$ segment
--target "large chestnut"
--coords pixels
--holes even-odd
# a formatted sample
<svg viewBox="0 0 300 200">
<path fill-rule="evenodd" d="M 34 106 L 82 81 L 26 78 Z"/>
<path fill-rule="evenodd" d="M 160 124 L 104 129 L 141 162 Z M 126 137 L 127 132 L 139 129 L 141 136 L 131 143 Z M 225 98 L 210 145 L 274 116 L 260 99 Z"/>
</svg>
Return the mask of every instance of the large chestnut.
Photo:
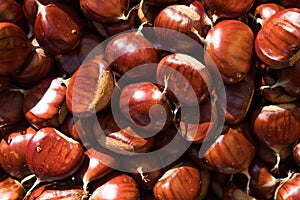
<svg viewBox="0 0 300 200">
<path fill-rule="evenodd" d="M 33 49 L 33 47 L 30 41 L 27 37 L 25 33 L 21 28 L 14 24 L 9 22 L 0 22 L 0 74 L 3 75 L 8 75 L 15 72 L 20 69 L 22 65 L 23 65 Z"/>
<path fill-rule="evenodd" d="M 175 166 L 164 173 L 162 177 L 158 180 L 153 189 L 153 193 L 156 199 L 160 200 L 164 199 L 181 200 L 181 199 L 192 200 L 197 199 L 200 193 L 201 187 L 201 175 L 200 170 L 191 163 L 180 163 L 179 165 Z"/>
<path fill-rule="evenodd" d="M 22 7 L 17 1 L 13 0 L 1 0 L 0 3 L 0 22 L 10 22 L 15 24 L 24 30 L 25 30 L 26 24 L 25 18 Z"/>
<path fill-rule="evenodd" d="M 172 108 L 170 102 L 167 98 L 165 94 L 161 91 L 159 87 L 154 84 L 150 82 L 138 82 L 140 83 L 135 83 L 125 86 L 121 92 L 120 97 L 119 105 L 121 113 L 136 126 L 147 132 L 150 134 L 154 134 L 163 129 L 167 127 L 171 124 L 173 119 Z"/>
<path fill-rule="evenodd" d="M 294 199 L 298 199 L 300 194 L 300 175 L 299 173 L 295 173 L 288 179 L 282 182 L 278 187 L 275 192 L 274 196 L 274 200 L 279 200 Z"/>
<path fill-rule="evenodd" d="M 205 64 L 209 67 L 213 69 L 218 70 L 225 84 L 231 84 L 236 83 L 244 79 L 250 70 L 253 53 L 254 34 L 253 33 L 249 26 L 242 22 L 237 20 L 223 20 L 215 25 L 214 27 L 209 30 L 204 42 L 205 46 Z"/>
<path fill-rule="evenodd" d="M 292 66 L 299 60 L 300 54 L 300 23 L 298 19 L 300 18 L 300 9 L 294 8 L 290 8 L 279 11 L 273 15 L 265 21 L 263 26 L 258 33 L 255 39 L 255 50 L 257 55 L 261 60 L 263 62 L 267 64 L 272 68 L 279 69 L 287 67 Z"/>
<path fill-rule="evenodd" d="M 121 76 L 125 74 L 127 79 L 136 79 L 154 76 L 156 68 L 151 65 L 146 65 L 151 63 L 156 64 L 159 60 L 157 52 L 152 43 L 141 34 L 139 30 L 136 32 L 128 32 L 122 33 L 112 38 L 107 45 L 105 49 L 105 58 L 114 71 L 118 72 Z M 136 67 L 138 67 L 141 66 L 141 69 Z M 135 67 L 137 70 L 134 70 Z M 129 71 L 132 70 L 132 72 Z"/>
</svg>

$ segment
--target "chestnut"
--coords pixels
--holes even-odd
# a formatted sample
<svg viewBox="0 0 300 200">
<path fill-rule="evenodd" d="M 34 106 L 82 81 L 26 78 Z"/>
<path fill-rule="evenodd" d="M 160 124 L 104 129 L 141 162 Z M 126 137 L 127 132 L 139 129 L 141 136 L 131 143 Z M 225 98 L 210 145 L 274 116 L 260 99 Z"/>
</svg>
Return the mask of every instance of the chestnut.
<svg viewBox="0 0 300 200">
<path fill-rule="evenodd" d="M 293 199 L 297 199 L 299 197 L 300 193 L 300 174 L 298 173 L 294 173 L 286 180 L 281 183 L 277 188 L 274 195 L 274 199 L 277 200 Z"/>
<path fill-rule="evenodd" d="M 12 132 L 8 135 L 3 138 L 0 142 L 0 165 L 5 172 L 10 175 L 16 178 L 23 178 L 27 175 L 31 174 L 31 171 L 28 166 L 26 160 L 27 147 L 30 139 L 31 139 L 36 132 L 32 127 L 27 127 L 29 128 L 22 128 L 20 131 Z"/>
<path fill-rule="evenodd" d="M 248 25 L 240 21 L 236 20 L 223 20 L 215 25 L 214 27 L 209 30 L 204 42 L 205 48 L 205 53 L 204 55 L 205 63 L 208 67 L 213 69 L 220 73 L 223 80 L 225 84 L 233 84 L 239 82 L 244 79 L 250 70 L 252 58 L 253 58 L 253 50 L 254 36 L 253 32 Z"/>
<path fill-rule="evenodd" d="M 209 69 L 193 57 L 186 54 L 176 53 L 165 56 L 161 59 L 158 65 L 156 75 L 156 79 L 159 84 L 164 85 L 175 95 L 179 102 L 180 106 L 195 106 L 202 103 L 209 95 L 212 88 L 212 80 Z"/>
<path fill-rule="evenodd" d="M 292 66 L 299 60 L 300 50 L 300 33 L 299 28 L 300 26 L 299 21 L 295 20 L 300 17 L 300 9 L 294 8 L 288 8 L 277 12 L 265 21 L 263 26 L 258 33 L 255 39 L 255 51 L 260 60 L 272 68 L 277 69 L 281 69 L 287 67 Z"/>
<path fill-rule="evenodd" d="M 194 9 L 185 5 L 175 4 L 177 5 L 172 5 L 168 6 L 161 11 L 156 17 L 154 21 L 155 32 L 156 38 L 157 36 L 158 41 L 164 45 L 166 49 L 169 49 L 182 52 L 186 52 L 190 51 L 195 48 L 196 48 L 200 41 L 196 33 L 200 35 L 202 34 L 201 17 Z M 176 31 L 177 34 L 173 33 L 172 35 L 172 31 Z M 186 38 L 189 37 L 190 41 Z M 159 27 L 161 29 L 155 29 Z M 183 34 L 178 34 L 178 32 Z"/>
<path fill-rule="evenodd" d="M 247 14 L 247 13 L 251 8 L 254 2 L 254 0 L 247 0 L 242 2 L 240 1 L 228 0 L 230 1 L 214 0 L 203 0 L 204 5 L 208 8 L 208 11 L 209 15 L 213 16 L 215 22 L 218 18 L 237 18 L 242 16 L 243 15 Z"/>
<path fill-rule="evenodd" d="M 294 146 L 293 151 L 293 157 L 297 165 L 300 167 L 300 143 L 298 143 Z"/>
<path fill-rule="evenodd" d="M 125 75 L 126 79 L 131 79 L 129 80 L 138 79 L 154 76 L 155 74 L 155 66 L 149 64 L 153 63 L 154 64 L 159 62 L 158 54 L 156 50 L 150 41 L 142 35 L 139 30 L 136 32 L 128 32 L 122 33 L 112 38 L 108 43 L 105 49 L 105 58 L 111 67 L 113 71 L 115 71 L 121 75 Z"/>
<path fill-rule="evenodd" d="M 113 0 L 109 2 L 108 2 L 104 0 L 80 0 L 80 7 L 84 15 L 88 18 L 94 21 L 101 23 L 111 23 L 126 19 L 125 13 L 126 14 L 127 13 L 129 6 L 129 0 Z"/>
<path fill-rule="evenodd" d="M 34 47 L 32 45 L 30 41 L 27 37 L 25 33 L 21 28 L 14 24 L 9 22 L 0 22 L 0 53 L 1 51 L 0 58 L 0 75 L 9 75 L 15 72 L 20 69 L 25 62 L 27 58 L 30 54 Z"/>
<path fill-rule="evenodd" d="M 4 0 L 0 1 L 0 22 L 9 22 L 13 23 L 18 26 L 24 30 L 26 29 L 26 24 L 25 17 L 21 4 L 14 0 Z"/>
<path fill-rule="evenodd" d="M 85 62 L 83 62 L 69 80 L 67 84 L 66 101 L 67 106 L 74 116 L 81 118 L 88 117 L 104 109 L 109 105 L 114 86 L 113 75 L 108 69 L 108 65 L 106 61 L 101 57 L 96 57 Z"/>
<path fill-rule="evenodd" d="M 127 85 L 122 90 L 120 96 L 119 104 L 120 112 L 124 115 L 126 119 L 130 121 L 137 127 L 149 133 L 149 136 L 156 134 L 157 132 L 166 128 L 171 124 L 173 120 L 173 116 L 172 109 L 170 102 L 164 93 L 160 89 L 159 87 L 154 84 L 150 82 L 140 82 Z"/>
<path fill-rule="evenodd" d="M 25 196 L 24 187 L 16 180 L 11 177 L 0 178 L 0 192 L 1 198 L 6 199 L 11 199 L 22 200 Z"/>
<path fill-rule="evenodd" d="M 164 173 L 157 182 L 154 186 L 153 191 L 154 197 L 159 200 L 162 199 L 172 199 L 177 200 L 181 199 L 192 200 L 197 199 L 200 194 L 201 186 L 201 174 L 199 170 L 191 163 L 185 162 L 187 163 L 180 163 L 179 165 L 175 166 Z"/>
<path fill-rule="evenodd" d="M 65 53 L 75 48 L 78 44 L 81 38 L 82 31 L 79 23 L 75 20 L 66 11 L 55 4 L 44 5 L 36 1 L 38 4 L 38 12 L 35 20 L 34 27 L 34 34 L 38 42 L 43 48 L 46 52 L 52 55 L 60 54 Z"/>
</svg>

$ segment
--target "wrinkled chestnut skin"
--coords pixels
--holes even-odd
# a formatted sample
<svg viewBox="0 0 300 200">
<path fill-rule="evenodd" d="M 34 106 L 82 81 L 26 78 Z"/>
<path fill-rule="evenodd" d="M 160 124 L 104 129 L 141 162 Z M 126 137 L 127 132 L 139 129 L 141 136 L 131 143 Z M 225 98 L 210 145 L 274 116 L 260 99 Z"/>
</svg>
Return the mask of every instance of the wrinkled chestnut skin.
<svg viewBox="0 0 300 200">
<path fill-rule="evenodd" d="M 32 172 L 37 176 L 38 180 L 42 182 L 46 181 L 50 181 L 61 180 L 68 177 L 76 171 L 80 166 L 84 158 L 84 152 L 83 148 L 80 143 L 64 135 L 54 128 L 50 128 L 46 127 L 39 130 L 31 139 L 28 144 L 26 156 L 26 160 L 29 167 Z"/>
<path fill-rule="evenodd" d="M 207 12 L 211 15 L 215 15 L 219 18 L 235 18 L 240 17 L 248 12 L 252 6 L 254 2 L 254 0 L 237 1 L 233 0 L 226 1 L 220 0 L 203 0 L 204 5 L 208 8 L 209 11 Z"/>
<path fill-rule="evenodd" d="M 159 87 L 154 84 L 150 82 L 140 82 L 128 85 L 121 91 L 119 104 L 121 113 L 129 120 L 137 126 L 143 130 L 152 134 L 164 129 L 171 124 L 173 119 L 171 109 L 171 105 L 169 101 L 165 95 L 160 91 Z"/>
<path fill-rule="evenodd" d="M 185 54 L 177 53 L 168 55 L 161 59 L 158 65 L 156 75 L 156 79 L 159 84 L 164 85 L 165 81 L 167 81 L 166 86 L 168 87 L 178 100 L 181 106 L 195 106 L 202 103 L 209 95 L 212 88 L 212 81 L 210 73 L 207 67 L 192 57 Z M 176 101 L 174 98 L 172 101 Z"/>
<path fill-rule="evenodd" d="M 110 102 L 110 101 L 114 86 L 113 77 L 112 73 L 108 69 L 108 65 L 106 61 L 101 58 L 96 57 L 87 61 L 80 65 L 80 66 L 72 76 L 68 82 L 66 97 L 66 102 L 68 109 L 72 112 L 75 117 L 88 117 L 106 108 Z"/>
<path fill-rule="evenodd" d="M 95 189 L 91 194 L 90 199 L 97 200 L 104 200 L 109 199 L 122 200 L 126 199 L 135 200 L 139 200 L 140 198 L 140 194 L 138 186 L 134 179 L 130 176 L 126 174 L 122 173 L 114 173 L 107 176 L 102 179 L 97 183 L 95 183 L 96 185 Z M 111 192 L 106 192 L 109 191 Z"/>
<path fill-rule="evenodd" d="M 38 42 L 43 48 L 46 52 L 52 55 L 56 55 L 58 54 L 65 53 L 75 48 L 78 44 L 81 38 L 82 31 L 80 25 L 66 12 L 58 6 L 54 4 L 50 4 L 46 5 L 39 4 L 39 8 L 37 16 L 35 20 L 34 27 L 34 34 Z"/>
<path fill-rule="evenodd" d="M 258 33 L 255 40 L 255 52 L 262 62 L 268 64 L 270 68 L 281 69 L 286 67 L 293 66 L 299 58 L 300 50 L 300 22 L 296 20 L 300 18 L 300 9 L 294 8 L 280 10 L 265 21 L 263 26 Z"/>
<path fill-rule="evenodd" d="M 45 79 L 38 84 L 27 93 L 25 97 L 23 108 L 25 115 L 26 119 L 31 123 L 31 125 L 38 129 L 48 126 L 57 127 L 63 122 L 68 113 L 67 108 L 65 104 L 65 98 L 67 89 L 63 82 L 61 78 L 54 78 L 49 80 Z"/>
<path fill-rule="evenodd" d="M 225 20 L 218 23 L 211 29 L 209 31 L 205 40 L 205 64 L 220 73 L 223 80 L 225 84 L 232 84 L 242 81 L 248 73 L 250 69 L 252 60 L 254 37 L 253 33 L 249 26 L 237 20 Z"/>
<path fill-rule="evenodd" d="M 201 20 L 201 16 L 197 12 L 191 8 L 185 5 L 170 5 L 163 9 L 156 17 L 154 21 L 154 27 L 166 29 L 170 29 L 174 31 L 177 31 L 185 35 L 185 37 L 191 37 L 192 41 L 187 40 L 180 35 L 176 34 L 172 36 L 163 30 L 154 31 L 157 37 L 159 42 L 163 43 L 163 44 L 167 49 L 171 49 L 182 52 L 186 52 L 192 50 L 197 44 L 198 46 L 199 38 L 195 32 L 197 32 L 200 36 L 202 33 Z"/>
<path fill-rule="evenodd" d="M 69 199 L 78 200 L 82 199 L 86 195 L 83 190 L 79 183 L 67 181 L 68 182 L 54 182 L 50 183 L 40 186 L 32 191 L 32 192 L 28 198 L 28 200 L 38 200 L 53 199 L 51 200 L 58 199 Z"/>
<path fill-rule="evenodd" d="M 26 24 L 25 18 L 22 7 L 17 1 L 13 0 L 1 0 L 0 3 L 0 22 L 9 22 L 13 23 L 18 26 L 24 30 L 25 30 Z"/>
<path fill-rule="evenodd" d="M 104 0 L 80 0 L 80 7 L 85 16 L 90 19 L 97 22 L 102 23 L 111 23 L 119 21 L 124 17 L 128 10 L 129 6 L 129 0 L 113 0 L 109 2 L 108 2 Z"/>
<path fill-rule="evenodd" d="M 298 199 L 300 194 L 300 174 L 298 173 L 296 173 L 292 175 L 292 177 L 282 183 L 276 190 L 274 198 L 276 200 L 281 200 L 294 199 Z"/>
<path fill-rule="evenodd" d="M 118 35 L 113 38 L 107 45 L 105 49 L 105 58 L 109 64 L 112 68 L 112 70 L 117 72 L 121 75 L 126 74 L 126 78 L 131 79 L 137 79 L 141 78 L 154 76 L 155 70 L 149 64 L 149 67 L 144 64 L 158 63 L 159 59 L 158 60 L 158 55 L 156 50 L 153 46 L 151 42 L 138 32 L 126 32 Z M 142 70 L 135 71 L 135 70 L 131 73 L 127 71 L 129 71 L 142 65 Z"/>
<path fill-rule="evenodd" d="M 30 41 L 27 37 L 25 33 L 21 28 L 14 24 L 9 22 L 0 22 L 0 75 L 8 75 L 15 72 L 19 69 L 20 69 L 33 49 L 33 47 Z"/>
<path fill-rule="evenodd" d="M 255 156 L 256 148 L 252 138 L 249 134 L 250 132 L 249 128 L 239 124 L 232 126 L 225 126 L 223 129 L 222 134 L 218 137 L 210 148 L 205 153 L 204 157 L 208 165 L 212 167 L 216 171 L 227 174 L 233 174 L 241 172 L 248 168 L 254 157 Z"/>
<path fill-rule="evenodd" d="M 157 182 L 154 186 L 153 191 L 155 198 L 159 200 L 166 199 L 170 199 L 177 200 L 181 199 L 192 200 L 197 199 L 200 193 L 201 185 L 201 175 L 199 170 L 193 164 L 186 162 L 188 163 L 181 163 L 177 166 L 175 166 L 164 173 L 164 174 Z"/>
<path fill-rule="evenodd" d="M 292 104 L 281 104 L 265 106 L 253 112 L 253 121 L 252 128 L 254 134 L 260 142 L 268 147 L 279 150 L 288 145 L 298 140 L 300 136 L 300 123 L 299 119 L 300 115 L 299 105 L 296 103 Z"/>
<path fill-rule="evenodd" d="M 27 128 L 23 128 L 23 130 L 17 132 L 13 132 L 8 135 L 1 140 L 0 145 L 0 164 L 3 170 L 10 175 L 16 178 L 23 178 L 31 173 L 26 162 L 27 144 L 28 146 L 29 141 L 36 132 L 33 128 L 29 127 Z"/>
<path fill-rule="evenodd" d="M 2 179 L 1 177 L 0 182 L 0 195 L 2 199 L 8 199 L 21 200 L 25 197 L 25 193 L 24 189 L 21 184 L 12 178 L 10 177 L 6 177 Z"/>
<path fill-rule="evenodd" d="M 279 180 L 274 177 L 271 173 L 271 172 L 264 163 L 257 159 L 254 159 L 254 160 L 250 165 L 248 169 L 249 174 L 251 178 L 250 181 L 250 190 L 252 195 L 259 199 L 271 199 L 273 196 L 275 191 L 278 186 L 279 182 Z"/>
</svg>

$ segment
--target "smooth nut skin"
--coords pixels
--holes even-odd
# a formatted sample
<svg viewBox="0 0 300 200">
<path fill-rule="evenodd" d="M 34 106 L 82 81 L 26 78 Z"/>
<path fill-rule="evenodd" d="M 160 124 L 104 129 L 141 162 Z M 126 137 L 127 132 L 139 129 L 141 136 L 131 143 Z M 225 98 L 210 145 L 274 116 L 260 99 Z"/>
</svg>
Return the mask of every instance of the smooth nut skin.
<svg viewBox="0 0 300 200">
<path fill-rule="evenodd" d="M 254 135 L 257 137 L 258 141 L 267 146 L 274 149 L 274 148 L 279 150 L 284 147 L 298 140 L 300 136 L 300 125 L 299 116 L 300 112 L 298 104 L 279 104 L 273 105 L 265 106 L 258 110 L 254 111 L 253 118 L 253 123 L 252 127 Z"/>
<path fill-rule="evenodd" d="M 5 199 L 9 199 L 22 200 L 25 196 L 25 194 L 23 186 L 18 182 L 11 177 L 7 177 L 5 178 L 0 180 L 0 194 L 1 198 Z"/>
<path fill-rule="evenodd" d="M 204 156 L 206 163 L 210 166 L 216 171 L 226 174 L 233 174 L 241 172 L 246 169 L 247 169 L 250 164 L 255 156 L 256 148 L 252 138 L 250 138 L 249 134 L 250 130 L 242 125 L 238 124 L 230 127 L 225 126 L 223 130 L 222 135 L 220 135 L 206 152 Z"/>
<path fill-rule="evenodd" d="M 33 49 L 33 47 L 30 41 L 27 37 L 24 31 L 19 27 L 12 23 L 8 22 L 0 22 L 0 75 L 8 75 L 13 73 L 20 69 Z"/>
<path fill-rule="evenodd" d="M 101 179 L 99 183 L 95 183 L 99 185 L 92 193 L 90 197 L 91 200 L 105 200 L 109 199 L 122 200 L 139 200 L 140 198 L 140 194 L 138 186 L 134 179 L 130 176 L 123 173 L 119 174 L 115 173 L 110 175 L 103 179 Z"/>
<path fill-rule="evenodd" d="M 275 200 L 280 200 L 295 199 L 299 198 L 300 192 L 300 174 L 298 173 L 296 173 L 292 175 L 293 176 L 286 181 L 285 181 L 279 186 L 278 187 L 275 192 L 274 197 Z"/>
<path fill-rule="evenodd" d="M 300 21 L 296 19 L 300 19 L 300 9 L 294 8 L 280 10 L 265 21 L 263 26 L 256 36 L 255 41 L 255 51 L 260 60 L 269 65 L 273 68 L 278 69 L 293 66 L 300 57 Z"/>
<path fill-rule="evenodd" d="M 227 1 L 219 0 L 203 0 L 203 2 L 208 9 L 210 14 L 211 15 L 215 15 L 220 18 L 236 18 L 241 16 L 245 14 L 249 11 L 252 6 L 254 2 L 254 0 L 247 0 L 243 1 L 231 0 Z"/>
<path fill-rule="evenodd" d="M 114 37 L 107 45 L 105 49 L 105 58 L 114 71 L 118 72 L 121 76 L 122 75 L 126 74 L 126 78 L 131 79 L 150 77 L 154 76 L 155 72 L 155 68 L 151 67 L 153 65 L 145 65 L 148 64 L 156 64 L 159 60 L 157 52 L 151 42 L 138 32 L 129 32 L 123 33 Z M 132 74 L 129 70 L 135 69 L 133 68 L 142 66 L 142 69 L 137 71 L 133 70 Z"/>
<path fill-rule="evenodd" d="M 34 29 L 34 34 L 38 42 L 43 48 L 46 52 L 52 55 L 56 55 L 58 54 L 65 53 L 75 48 L 78 44 L 81 38 L 81 28 L 79 24 L 66 12 L 58 6 L 54 4 L 50 4 L 46 5 L 39 4 L 38 12 L 37 16 L 35 20 Z"/>
<path fill-rule="evenodd" d="M 200 42 L 198 36 L 194 33 L 196 32 L 201 35 L 202 33 L 201 20 L 201 16 L 195 11 L 191 8 L 187 6 L 183 5 L 170 5 L 163 9 L 156 17 L 154 21 L 154 27 L 160 28 L 162 29 L 155 30 L 155 34 L 159 42 L 163 44 L 165 48 L 182 52 L 186 52 L 191 50 L 196 47 L 197 47 L 198 43 L 196 42 Z M 169 29 L 182 33 L 184 36 L 177 34 L 169 34 L 173 32 L 166 31 Z M 194 40 L 189 40 L 186 38 L 187 36 Z"/>
<path fill-rule="evenodd" d="M 293 156 L 296 163 L 300 168 L 300 143 L 298 143 L 298 145 L 297 143 L 293 149 Z"/>
<path fill-rule="evenodd" d="M 72 174 L 79 168 L 83 160 L 84 156 L 84 152 L 83 148 L 80 143 L 64 135 L 57 130 L 56 129 L 47 127 L 39 130 L 31 139 L 28 144 L 26 156 L 26 160 L 28 165 L 30 169 L 37 177 L 41 182 L 48 181 L 62 180 L 63 179 L 70 176 Z"/>
<path fill-rule="evenodd" d="M 140 83 L 135 83 L 125 86 L 120 95 L 120 100 L 119 104 L 121 113 L 136 126 L 149 133 L 152 134 L 164 129 L 169 126 L 172 122 L 172 111 L 171 105 L 164 93 L 162 93 L 158 86 L 150 82 L 138 82 Z"/>
<path fill-rule="evenodd" d="M 219 72 L 225 84 L 233 84 L 238 82 L 245 78 L 249 71 L 250 70 L 253 53 L 254 34 L 253 33 L 249 26 L 244 23 L 237 20 L 223 20 L 215 25 L 212 29 L 210 29 L 205 40 L 205 64 L 209 67 Z"/>
<path fill-rule="evenodd" d="M 79 183 L 66 181 L 67 182 L 54 182 L 39 186 L 39 187 L 33 190 L 28 199 L 28 200 L 32 200 L 59 199 L 68 199 L 79 200 L 84 198 L 85 197 L 85 193 Z"/>
<path fill-rule="evenodd" d="M 275 191 L 278 186 L 279 182 L 279 179 L 276 179 L 268 168 L 264 163 L 257 159 L 254 159 L 254 160 L 250 165 L 248 169 L 249 174 L 251 178 L 250 181 L 250 188 L 251 194 L 260 199 L 271 199 L 273 196 Z"/>
<path fill-rule="evenodd" d="M 24 106 L 23 106 L 26 119 L 31 123 L 31 125 L 38 129 L 48 126 L 57 127 L 63 122 L 66 117 L 68 112 L 65 103 L 66 91 L 67 89 L 63 82 L 61 78 L 53 78 L 48 86 L 47 81 L 43 81 L 34 88 L 28 93 L 26 94 L 24 102 Z M 28 101 L 32 106 L 28 106 Z M 45 88 L 45 92 L 41 91 Z M 35 97 L 39 97 L 36 100 Z M 40 97 L 37 96 L 40 95 Z"/>
<path fill-rule="evenodd" d="M 36 132 L 33 128 L 29 127 L 28 128 L 24 128 L 20 131 L 11 133 L 7 136 L 3 138 L 2 139 L 0 143 L 0 164 L 2 169 L 7 173 L 12 176 L 16 178 L 24 178 L 25 176 L 30 174 L 31 172 L 26 162 L 27 144 L 28 146 L 29 141 L 33 136 Z"/>
<path fill-rule="evenodd" d="M 175 96 L 178 100 L 181 106 L 195 106 L 202 103 L 209 95 L 212 88 L 212 81 L 210 73 L 207 67 L 206 68 L 203 64 L 192 57 L 186 54 L 177 53 L 175 54 L 171 54 L 166 56 L 161 59 L 158 65 L 156 75 L 156 79 L 159 84 L 164 85 L 165 81 L 167 81 L 166 85 Z M 177 100 L 169 98 L 174 102 Z"/>
<path fill-rule="evenodd" d="M 109 2 L 108 2 L 104 0 L 80 0 L 80 7 L 85 16 L 90 19 L 97 22 L 102 23 L 111 23 L 116 22 L 122 20 L 122 17 L 124 20 L 125 15 L 128 10 L 129 6 L 129 0 L 113 0 Z"/>
<path fill-rule="evenodd" d="M 278 5 L 280 4 L 272 3 L 264 3 L 266 4 L 261 4 L 256 7 L 255 10 L 254 16 L 261 18 L 263 20 L 265 20 L 269 18 L 276 13 L 281 10 L 285 9 L 285 7 Z M 264 23 L 263 21 L 262 23 Z"/>
<path fill-rule="evenodd" d="M 68 83 L 66 97 L 66 102 L 68 109 L 72 112 L 75 117 L 88 117 L 106 108 L 110 102 L 114 86 L 113 77 L 112 73 L 108 70 L 108 66 L 106 61 L 101 58 L 94 58 L 80 65 L 78 69 L 72 76 Z"/>
<path fill-rule="evenodd" d="M 157 182 L 154 186 L 153 190 L 154 198 L 160 200 L 165 199 L 180 200 L 178 199 L 193 200 L 199 196 L 201 187 L 201 175 L 199 170 L 193 164 L 189 163 L 182 163 L 170 169 L 164 173 L 164 174 Z"/>
</svg>

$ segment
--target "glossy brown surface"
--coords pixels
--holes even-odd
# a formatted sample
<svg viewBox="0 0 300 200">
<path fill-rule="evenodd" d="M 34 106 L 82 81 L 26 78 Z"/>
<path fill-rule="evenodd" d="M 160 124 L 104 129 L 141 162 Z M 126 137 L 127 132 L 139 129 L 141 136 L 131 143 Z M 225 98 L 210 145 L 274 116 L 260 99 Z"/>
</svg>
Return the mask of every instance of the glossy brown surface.
<svg viewBox="0 0 300 200">
<path fill-rule="evenodd" d="M 120 100 L 120 109 L 124 116 L 139 127 L 144 130 L 151 133 L 159 131 L 167 127 L 171 124 L 173 118 L 172 115 L 170 102 L 167 98 L 155 84 L 148 82 L 141 82 L 128 85 L 121 91 Z"/>
<path fill-rule="evenodd" d="M 69 176 L 75 172 L 80 166 L 83 160 L 84 156 L 84 152 L 83 147 L 79 143 L 72 139 L 65 136 L 57 130 L 53 128 L 43 128 L 38 131 L 31 139 L 28 145 L 26 156 L 26 160 L 28 165 L 30 169 L 37 177 L 41 181 L 48 181 L 61 180 Z"/>
<path fill-rule="evenodd" d="M 286 181 L 285 181 L 277 188 L 274 199 L 279 200 L 291 200 L 298 199 L 300 195 L 300 174 L 298 173 L 294 173 L 291 178 Z"/>
<path fill-rule="evenodd" d="M 300 17 L 300 9 L 295 8 L 291 8 L 282 10 L 271 16 L 264 24 L 262 28 L 258 33 L 255 40 L 255 49 L 256 53 L 261 60 L 265 63 L 269 65 L 273 68 L 279 69 L 291 66 L 299 59 L 300 43 L 300 21 L 298 20 Z"/>
<path fill-rule="evenodd" d="M 197 198 L 200 194 L 201 182 L 201 176 L 200 172 L 193 164 L 189 163 L 182 163 L 172 168 L 165 172 L 163 176 L 158 180 L 153 189 L 153 194 L 154 192 L 155 199 L 171 199 L 175 200 L 180 199 L 193 200 Z"/>
<path fill-rule="evenodd" d="M 5 199 L 9 199 L 22 200 L 25 196 L 25 194 L 24 189 L 21 184 L 12 178 L 10 177 L 8 177 L 4 179 L 1 179 L 0 184 L 0 192 L 1 198 Z"/>
<path fill-rule="evenodd" d="M 213 69 L 218 69 L 225 84 L 231 84 L 236 83 L 242 80 L 248 73 L 250 69 L 253 52 L 254 35 L 250 27 L 242 22 L 235 20 L 225 20 L 218 23 L 211 29 L 209 31 L 205 40 L 205 64 Z"/>
</svg>

